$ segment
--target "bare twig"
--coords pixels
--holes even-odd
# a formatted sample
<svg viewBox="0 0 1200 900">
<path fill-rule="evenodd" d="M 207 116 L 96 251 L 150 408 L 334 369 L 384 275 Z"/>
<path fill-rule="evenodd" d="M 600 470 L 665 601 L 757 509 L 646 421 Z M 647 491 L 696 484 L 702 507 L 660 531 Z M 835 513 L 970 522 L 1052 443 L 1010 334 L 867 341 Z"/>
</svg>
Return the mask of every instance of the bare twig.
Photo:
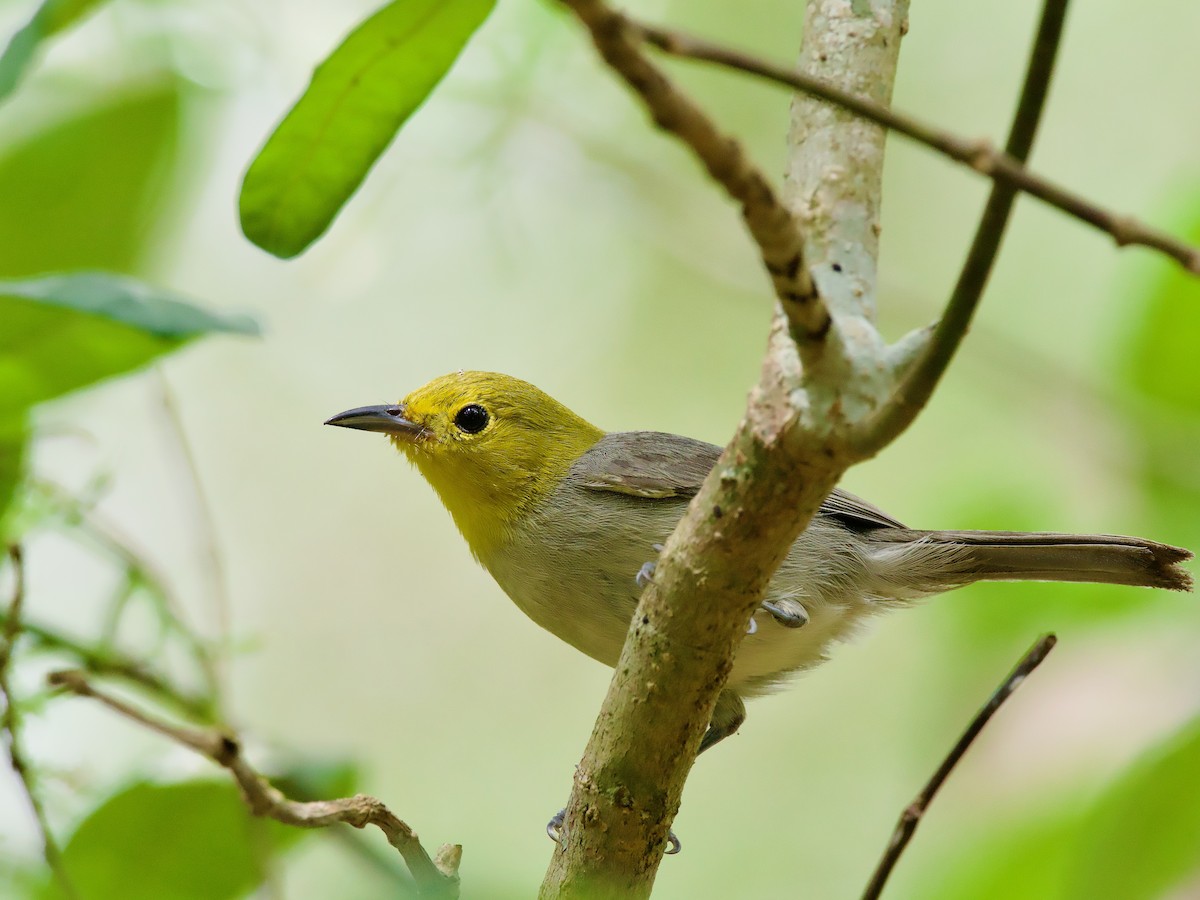
<svg viewBox="0 0 1200 900">
<path fill-rule="evenodd" d="M 1041 637 L 1017 664 L 978 713 L 923 789 L 902 813 L 886 849 L 871 879 L 862 896 L 862 900 L 877 900 L 900 856 L 910 841 L 923 816 L 949 775 L 1003 703 L 1043 661 L 1056 644 L 1056 638 L 1052 633 Z"/>
<path fill-rule="evenodd" d="M 863 430 L 865 440 L 875 447 L 882 447 L 909 426 L 928 401 L 968 330 L 994 264 L 1017 194 L 1017 187 L 1010 182 L 998 181 L 993 185 L 971 246 L 945 311 L 917 358 L 902 375 L 891 402 L 885 406 L 878 417 L 867 422 Z M 1046 0 L 1030 53 L 1022 91 L 1007 140 L 1006 153 L 1022 164 L 1029 156 L 1044 107 L 1061 38 L 1068 0 Z"/>
<path fill-rule="evenodd" d="M 457 899 L 459 891 L 458 866 L 461 855 L 461 846 L 447 844 L 438 851 L 436 861 L 430 858 L 413 830 L 376 798 L 363 795 L 333 800 L 302 802 L 286 797 L 245 761 L 237 737 L 216 730 L 188 728 L 157 719 L 91 684 L 81 671 L 67 670 L 50 673 L 50 683 L 77 695 L 94 699 L 116 712 L 206 757 L 231 773 L 252 813 L 296 827 L 316 828 L 345 823 L 359 829 L 373 824 L 382 831 L 390 844 L 401 854 L 414 878 L 420 897 Z"/>
<path fill-rule="evenodd" d="M 795 217 L 780 201 L 766 176 L 752 163 L 736 141 L 719 130 L 708 116 L 644 57 L 638 46 L 638 30 L 623 16 L 597 0 L 562 0 L 585 23 L 601 56 L 640 96 L 658 126 L 672 133 L 689 146 L 715 180 L 741 205 L 743 217 L 759 248 L 776 292 L 802 350 L 806 344 L 819 344 L 829 329 L 830 317 L 804 261 L 802 232 Z"/>
<path fill-rule="evenodd" d="M 75 899 L 78 895 L 63 866 L 61 852 L 50 828 L 44 807 L 35 786 L 33 773 L 25 756 L 20 736 L 20 718 L 8 676 L 15 642 L 21 631 L 21 617 L 25 591 L 24 565 L 20 546 L 8 547 L 8 554 L 14 573 L 14 586 L 4 623 L 3 641 L 0 645 L 0 697 L 5 705 L 0 719 L 0 729 L 7 737 L 8 755 L 11 767 L 21 782 L 42 838 L 44 858 L 58 885 L 67 897 Z"/>
<path fill-rule="evenodd" d="M 830 102 L 937 151 L 995 180 L 1007 183 L 1109 234 L 1118 246 L 1139 245 L 1157 250 L 1176 260 L 1191 272 L 1200 274 L 1200 250 L 1166 233 L 1148 226 L 1132 217 L 1111 212 L 1026 169 L 1013 155 L 996 151 L 986 140 L 964 139 L 860 97 L 806 74 L 675 31 L 626 22 L 626 32 L 639 34 L 649 43 L 674 56 L 710 62 L 758 76 Z"/>
<path fill-rule="evenodd" d="M 167 421 L 188 475 L 195 508 L 196 530 L 208 562 L 207 571 L 215 610 L 220 648 L 228 648 L 232 635 L 231 610 L 226 569 L 218 541 L 215 520 L 200 474 L 199 468 L 191 443 L 188 438 L 174 394 L 160 365 L 156 370 L 162 402 L 167 414 Z M 221 669 L 222 656 L 218 655 L 214 663 L 214 675 L 220 677 L 225 674 Z M 222 678 L 221 696 L 228 701 L 229 693 L 228 678 Z"/>
</svg>

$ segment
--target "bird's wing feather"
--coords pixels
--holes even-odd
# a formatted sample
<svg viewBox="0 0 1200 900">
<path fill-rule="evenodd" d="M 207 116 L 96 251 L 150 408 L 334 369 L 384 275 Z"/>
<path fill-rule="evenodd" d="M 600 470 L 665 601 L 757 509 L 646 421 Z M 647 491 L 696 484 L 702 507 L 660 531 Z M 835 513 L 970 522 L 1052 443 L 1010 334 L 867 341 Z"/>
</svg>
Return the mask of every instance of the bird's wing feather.
<svg viewBox="0 0 1200 900">
<path fill-rule="evenodd" d="M 624 494 L 650 499 L 689 498 L 697 493 L 702 482 L 719 458 L 721 448 L 708 443 L 677 435 L 655 432 L 615 432 L 607 434 L 575 462 L 570 471 L 568 478 L 584 489 Z M 902 523 L 857 496 L 836 488 L 821 506 L 820 514 L 837 521 L 851 530 L 862 532 L 888 527 L 905 528 Z"/>
</svg>

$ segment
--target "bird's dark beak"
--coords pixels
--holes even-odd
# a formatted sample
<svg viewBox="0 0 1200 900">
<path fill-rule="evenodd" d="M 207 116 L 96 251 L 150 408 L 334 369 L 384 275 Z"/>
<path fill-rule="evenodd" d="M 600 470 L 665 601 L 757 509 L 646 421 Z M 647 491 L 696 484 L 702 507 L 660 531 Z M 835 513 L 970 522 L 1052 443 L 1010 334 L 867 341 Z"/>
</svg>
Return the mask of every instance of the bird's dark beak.
<svg viewBox="0 0 1200 900">
<path fill-rule="evenodd" d="M 420 434 L 422 430 L 421 426 L 405 418 L 403 407 L 398 405 L 379 405 L 355 408 L 337 414 L 327 420 L 324 424 L 361 430 L 404 436 L 412 438 Z"/>
</svg>

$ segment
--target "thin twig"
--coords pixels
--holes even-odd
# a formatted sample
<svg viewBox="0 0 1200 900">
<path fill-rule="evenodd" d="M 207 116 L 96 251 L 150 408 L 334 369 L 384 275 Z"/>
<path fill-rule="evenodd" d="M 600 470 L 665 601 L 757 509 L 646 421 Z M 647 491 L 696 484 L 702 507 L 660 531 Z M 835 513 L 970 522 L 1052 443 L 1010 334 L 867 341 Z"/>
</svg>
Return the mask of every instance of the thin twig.
<svg viewBox="0 0 1200 900">
<path fill-rule="evenodd" d="M 967 256 L 945 311 L 918 357 L 901 377 L 891 402 L 885 405 L 879 417 L 867 422 L 862 432 L 866 441 L 875 447 L 882 447 L 907 428 L 927 403 L 967 332 L 992 270 L 1017 196 L 1017 186 L 1007 181 L 996 181 L 993 185 Z M 1006 145 L 1008 155 L 1023 164 L 1030 154 L 1044 107 L 1062 34 L 1068 0 L 1046 0 L 1030 53 L 1021 95 L 1014 115 Z"/>
<path fill-rule="evenodd" d="M 1057 642 L 1055 635 L 1047 634 L 1041 637 L 1017 664 L 978 713 L 923 789 L 902 813 L 886 849 L 873 875 L 862 896 L 862 900 L 877 900 L 900 856 L 910 841 L 920 821 L 949 775 L 1003 703 L 1044 660 Z"/>
<path fill-rule="evenodd" d="M 25 591 L 23 555 L 19 546 L 8 547 L 8 554 L 14 574 L 14 586 L 4 623 L 3 641 L 0 645 L 0 697 L 5 705 L 0 720 L 0 731 L 7 735 L 8 755 L 11 767 L 21 782 L 42 838 L 44 858 L 59 887 L 68 898 L 78 898 L 77 893 L 65 870 L 60 850 L 51 830 L 45 810 L 35 786 L 33 772 L 25 756 L 20 733 L 20 718 L 8 675 L 16 639 L 21 631 L 21 617 Z"/>
<path fill-rule="evenodd" d="M 825 100 L 933 149 L 995 180 L 1007 183 L 1109 234 L 1118 246 L 1137 245 L 1155 249 L 1176 260 L 1191 272 L 1200 274 L 1200 250 L 1168 234 L 1130 217 L 1111 212 L 1028 170 L 1010 154 L 996 151 L 988 141 L 964 139 L 850 93 L 823 81 L 741 52 L 675 31 L 627 22 L 626 31 L 639 34 L 648 42 L 670 55 L 709 62 L 755 75 Z"/>
<path fill-rule="evenodd" d="M 86 538 L 120 562 L 133 579 L 147 591 L 161 620 L 165 622 L 170 631 L 183 641 L 196 664 L 205 683 L 206 694 L 210 699 L 210 717 L 222 718 L 219 707 L 220 687 L 214 655 L 206 644 L 186 625 L 176 600 L 168 587 L 166 578 L 147 560 L 138 555 L 131 547 L 131 542 L 112 525 L 93 512 L 81 506 L 77 500 L 61 487 L 51 482 L 42 481 L 36 484 L 51 500 L 59 505 L 67 525 L 66 535 L 74 539 Z"/>
<path fill-rule="evenodd" d="M 188 475 L 196 514 L 196 531 L 208 563 L 210 592 L 216 615 L 219 648 L 228 648 L 231 642 L 232 626 L 227 571 L 218 541 L 214 514 L 202 481 L 198 464 L 191 443 L 188 438 L 174 394 L 160 365 L 156 370 L 162 402 L 167 414 L 167 421 Z M 222 678 L 221 695 L 227 702 L 229 697 L 229 684 L 221 665 L 225 657 L 218 655 L 215 665 L 215 675 Z"/>
<path fill-rule="evenodd" d="M 22 619 L 19 624 L 19 631 L 33 642 L 34 649 L 66 654 L 72 657 L 75 664 L 92 674 L 120 679 L 146 691 L 156 699 L 190 719 L 205 722 L 214 721 L 214 702 L 210 697 L 194 695 L 172 684 L 163 676 L 149 669 L 142 663 L 115 650 L 91 647 L 48 627 Z M 7 628 L 12 616 L 0 611 L 0 624 Z"/>
<path fill-rule="evenodd" d="M 377 826 L 403 858 L 414 878 L 420 897 L 457 899 L 459 886 L 458 869 L 461 847 L 449 844 L 439 850 L 436 861 L 430 858 L 413 830 L 377 799 L 364 795 L 332 800 L 303 802 L 290 799 L 275 788 L 244 759 L 238 739 L 230 734 L 211 729 L 198 729 L 172 724 L 151 716 L 120 699 L 92 685 L 81 671 L 67 670 L 50 673 L 49 682 L 79 696 L 91 698 L 137 723 L 199 753 L 230 772 L 240 789 L 251 812 L 295 827 L 315 828 L 344 823 L 360 829 L 370 825 Z"/>
<path fill-rule="evenodd" d="M 572 9 L 588 29 L 601 56 L 642 99 L 657 126 L 672 133 L 689 146 L 715 180 L 741 205 L 743 217 L 759 249 L 794 335 L 802 347 L 820 344 L 828 331 L 831 318 L 803 259 L 803 235 L 795 217 L 780 201 L 766 176 L 750 161 L 737 141 L 720 131 L 710 118 L 641 53 L 638 45 L 639 29 L 599 0 L 561 0 Z"/>
</svg>

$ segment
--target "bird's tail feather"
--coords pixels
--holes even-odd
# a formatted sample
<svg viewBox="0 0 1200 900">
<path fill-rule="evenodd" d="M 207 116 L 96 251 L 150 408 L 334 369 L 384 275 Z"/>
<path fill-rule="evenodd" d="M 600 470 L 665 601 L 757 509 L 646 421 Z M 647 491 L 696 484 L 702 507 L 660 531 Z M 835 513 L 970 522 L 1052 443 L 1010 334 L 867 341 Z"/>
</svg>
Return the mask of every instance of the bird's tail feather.
<svg viewBox="0 0 1200 900">
<path fill-rule="evenodd" d="M 920 541 L 953 548 L 968 580 L 1034 580 L 1102 583 L 1162 588 L 1190 592 L 1193 583 L 1191 574 L 1179 564 L 1193 556 L 1189 550 L 1139 538 L 1111 535 L 1090 535 L 980 531 L 922 531 L 894 528 L 881 528 L 869 533 L 869 540 L 889 543 Z"/>
</svg>

